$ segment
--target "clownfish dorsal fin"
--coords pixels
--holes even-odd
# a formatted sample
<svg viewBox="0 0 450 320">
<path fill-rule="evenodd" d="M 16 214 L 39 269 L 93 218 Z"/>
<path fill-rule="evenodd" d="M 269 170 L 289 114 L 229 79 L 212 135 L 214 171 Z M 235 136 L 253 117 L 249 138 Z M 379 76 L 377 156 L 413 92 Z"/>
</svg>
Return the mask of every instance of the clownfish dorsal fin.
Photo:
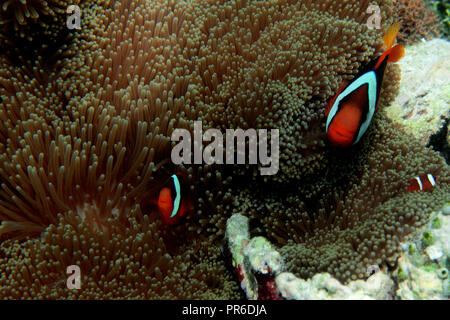
<svg viewBox="0 0 450 320">
<path fill-rule="evenodd" d="M 403 44 L 398 44 L 394 46 L 393 45 L 395 42 L 396 36 L 402 24 L 398 22 L 391 26 L 383 37 L 384 45 L 386 51 L 379 57 L 377 62 L 374 67 L 374 70 L 377 70 L 378 68 L 383 62 L 387 56 L 388 62 L 396 62 L 400 60 L 404 56 L 405 52 Z"/>
<path fill-rule="evenodd" d="M 394 45 L 396 38 L 397 35 L 401 27 L 401 23 L 399 22 L 397 22 L 392 25 L 389 28 L 383 37 L 384 46 L 386 50 L 388 50 Z"/>
</svg>

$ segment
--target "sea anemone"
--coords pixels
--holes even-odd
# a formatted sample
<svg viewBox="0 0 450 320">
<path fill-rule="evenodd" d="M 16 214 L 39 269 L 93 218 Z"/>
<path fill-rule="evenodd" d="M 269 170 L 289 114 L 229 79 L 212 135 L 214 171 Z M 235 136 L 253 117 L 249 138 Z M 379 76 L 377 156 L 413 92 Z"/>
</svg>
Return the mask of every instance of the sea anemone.
<svg viewBox="0 0 450 320">
<path fill-rule="evenodd" d="M 128 222 L 128 227 L 116 222 L 110 221 L 113 227 L 107 232 L 95 232 L 75 214 L 70 214 L 64 218 L 60 215 L 58 224 L 48 226 L 38 239 L 30 239 L 21 242 L 8 240 L 0 245 L 0 297 L 8 299 L 179 299 L 237 299 L 242 297 L 233 275 L 220 261 L 221 253 L 219 248 L 200 241 L 194 241 L 187 246 L 179 242 L 177 249 L 169 248 L 164 243 L 165 239 L 160 226 L 161 222 L 147 215 L 143 216 L 137 206 Z M 72 265 L 79 266 L 81 275 L 81 290 L 67 290 L 67 267 Z"/>
<path fill-rule="evenodd" d="M 368 1 L 191 1 L 125 0 L 88 5 L 83 12 L 83 28 L 54 50 L 51 56 L 37 55 L 33 60 L 2 54 L 0 58 L 0 95 L 4 101 L 0 106 L 0 232 L 5 239 L 0 256 L 2 297 L 151 298 L 232 298 L 241 295 L 225 267 L 218 247 L 233 206 L 245 214 L 254 215 L 255 205 L 265 224 L 261 229 L 282 246 L 291 270 L 300 274 L 309 274 L 315 265 L 302 270 L 302 260 L 309 256 L 294 247 L 310 237 L 308 230 L 318 230 L 317 235 L 325 234 L 332 228 L 353 230 L 358 217 L 368 218 L 360 232 L 371 231 L 368 238 L 392 235 L 393 225 L 387 235 L 377 227 L 392 211 L 380 208 L 375 215 L 363 211 L 363 196 L 371 196 L 373 206 L 385 203 L 407 209 L 394 223 L 405 224 L 402 234 L 407 234 L 422 222 L 423 215 L 413 218 L 411 207 L 423 208 L 433 195 L 395 197 L 406 176 L 415 174 L 419 164 L 440 178 L 440 163 L 427 153 L 418 160 L 410 159 L 413 152 L 420 154 L 425 151 L 412 146 L 412 151 L 401 147 L 405 139 L 380 115 L 362 144 L 342 158 L 326 144 L 323 109 L 343 80 L 352 78 L 362 66 L 379 54 L 382 30 L 369 30 L 366 25 Z M 194 120 L 202 120 L 204 128 L 279 128 L 281 161 L 279 175 L 258 180 L 255 168 L 191 165 L 175 166 L 170 162 L 171 136 L 176 127 L 192 130 Z M 161 224 L 157 210 L 143 205 L 149 197 L 155 197 L 170 173 L 176 170 L 184 172 L 197 209 L 173 229 Z M 86 277 L 82 291 L 66 292 L 62 283 L 69 264 L 79 265 Z M 274 187 L 302 188 L 301 196 L 259 198 L 256 192 Z M 398 68 L 388 68 L 382 99 L 388 103 L 398 85 Z M 375 248 L 371 242 L 365 242 L 364 254 L 373 249 L 376 261 L 389 253 L 394 242 L 387 240 Z M 348 254 L 353 238 L 336 247 L 334 255 L 343 259 L 359 257 Z M 390 1 L 380 1 L 383 22 L 390 23 Z M 341 278 L 359 276 L 360 270 L 345 269 Z M 404 162 L 386 160 L 398 153 L 404 156 Z M 246 183 L 254 189 L 239 188 L 242 173 Z M 316 256 L 321 266 L 329 260 L 321 254 Z M 321 252 L 322 237 L 314 243 Z M 329 232 L 333 236 L 343 238 L 340 233 Z M 143 284 L 132 289 L 137 280 Z M 287 243 L 286 234 L 295 242 Z M 443 188 L 449 183 L 441 178 Z M 438 196 L 440 188 L 430 194 Z M 343 171 L 337 164 L 346 164 Z"/>
<path fill-rule="evenodd" d="M 360 146 L 344 154 L 336 153 L 330 156 L 330 167 L 305 181 L 282 185 L 256 185 L 247 183 L 249 187 L 236 190 L 236 212 L 246 213 L 251 217 L 252 235 L 264 235 L 280 248 L 280 252 L 286 261 L 287 269 L 302 278 L 310 278 L 316 273 L 327 272 L 343 282 L 367 277 L 367 268 L 372 265 L 383 265 L 394 266 L 402 243 L 414 236 L 416 231 L 428 223 L 431 212 L 438 209 L 449 192 L 450 172 L 442 157 L 432 150 L 424 148 L 417 142 L 407 137 L 405 133 L 388 119 L 381 109 L 377 115 L 368 139 Z M 439 183 L 437 187 L 429 191 L 420 193 L 405 192 L 411 178 L 424 172 L 430 173 L 438 179 Z"/>
</svg>

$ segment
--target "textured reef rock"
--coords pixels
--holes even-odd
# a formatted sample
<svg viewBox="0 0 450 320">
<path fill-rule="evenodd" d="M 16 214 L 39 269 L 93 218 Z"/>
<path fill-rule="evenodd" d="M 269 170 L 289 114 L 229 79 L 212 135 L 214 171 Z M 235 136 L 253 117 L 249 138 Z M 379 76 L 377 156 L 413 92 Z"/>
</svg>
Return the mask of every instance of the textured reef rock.
<svg viewBox="0 0 450 320">
<path fill-rule="evenodd" d="M 450 118 L 450 42 L 440 39 L 435 39 L 423 42 L 407 47 L 405 56 L 399 63 L 402 73 L 399 94 L 387 111 L 390 118 L 403 125 L 408 134 L 414 136 L 418 141 L 424 145 L 428 144 L 431 135 L 437 132 L 443 125 L 446 119 Z M 447 142 L 450 142 L 450 136 L 448 133 L 446 137 Z"/>
<path fill-rule="evenodd" d="M 379 270 L 378 265 L 368 269 L 365 280 L 356 280 L 343 284 L 338 280 L 328 273 L 318 273 L 309 279 L 301 279 L 289 272 L 285 272 L 284 262 L 278 253 L 268 241 L 261 237 L 255 237 L 249 240 L 248 219 L 240 215 L 234 215 L 228 219 L 226 235 L 236 272 L 241 282 L 241 287 L 249 299 L 264 299 L 266 291 L 262 290 L 266 282 L 257 280 L 257 275 L 263 273 L 270 273 L 274 279 L 274 286 L 272 286 L 272 297 L 299 300 L 358 300 L 427 299 L 448 299 L 450 295 L 450 288 L 448 271 L 450 266 L 450 216 L 446 211 L 450 205 L 446 204 L 442 209 L 432 214 L 430 223 L 416 233 L 412 240 L 402 244 L 401 253 L 394 268 Z M 252 242 L 261 244 L 257 250 L 247 248 Z M 258 263 L 249 263 L 249 261 L 258 261 Z"/>
<path fill-rule="evenodd" d="M 316 274 L 311 279 L 305 280 L 296 278 L 292 273 L 283 273 L 277 276 L 276 282 L 284 299 L 307 300 L 383 300 L 392 299 L 391 291 L 394 284 L 390 277 L 383 272 L 378 272 L 370 277 L 365 281 L 363 280 L 350 281 L 347 285 L 343 285 L 337 280 L 327 273 Z"/>
<path fill-rule="evenodd" d="M 442 210 L 434 213 L 431 218 L 431 222 L 426 227 L 415 241 L 405 243 L 403 247 L 403 253 L 398 262 L 398 266 L 394 275 L 398 284 L 398 288 L 395 295 L 402 299 L 450 299 L 450 283 L 449 279 L 450 261 L 450 216 L 445 213 L 449 204 L 447 203 Z"/>
<path fill-rule="evenodd" d="M 234 268 L 241 286 L 248 299 L 257 300 L 274 300 L 279 299 L 279 294 L 275 282 L 275 276 L 285 269 L 281 256 L 264 237 L 258 237 L 250 238 L 248 223 L 248 217 L 236 214 L 228 219 L 227 224 L 226 233 L 227 247 L 231 254 L 232 264 Z"/>
</svg>

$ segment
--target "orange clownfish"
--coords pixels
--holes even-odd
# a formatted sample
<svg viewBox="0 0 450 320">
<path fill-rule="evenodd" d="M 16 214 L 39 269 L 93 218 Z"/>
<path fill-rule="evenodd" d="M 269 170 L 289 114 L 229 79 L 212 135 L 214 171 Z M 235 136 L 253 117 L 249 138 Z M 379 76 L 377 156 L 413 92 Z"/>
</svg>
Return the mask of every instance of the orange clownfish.
<svg viewBox="0 0 450 320">
<path fill-rule="evenodd" d="M 400 23 L 394 23 L 388 30 L 383 39 L 386 50 L 382 55 L 370 63 L 349 83 L 343 83 L 336 94 L 328 103 L 324 114 L 327 116 L 326 131 L 328 139 L 333 145 L 346 147 L 357 143 L 368 129 L 376 109 L 384 73 L 388 62 L 398 62 L 404 55 L 404 47 L 400 44 L 393 46 L 397 34 L 400 28 Z"/>
<path fill-rule="evenodd" d="M 167 225 L 173 225 L 179 222 L 182 217 L 189 211 L 193 209 L 193 205 L 189 199 L 185 181 L 185 177 L 182 173 L 177 173 L 172 175 L 166 185 L 160 190 L 158 200 L 151 202 L 157 205 L 159 213 L 161 214 L 162 221 Z"/>
<path fill-rule="evenodd" d="M 426 191 L 432 188 L 436 185 L 436 180 L 433 176 L 432 174 L 423 174 L 419 176 L 418 176 L 411 180 L 409 185 L 406 189 L 406 191 L 412 191 L 410 192 L 419 191 Z"/>
</svg>

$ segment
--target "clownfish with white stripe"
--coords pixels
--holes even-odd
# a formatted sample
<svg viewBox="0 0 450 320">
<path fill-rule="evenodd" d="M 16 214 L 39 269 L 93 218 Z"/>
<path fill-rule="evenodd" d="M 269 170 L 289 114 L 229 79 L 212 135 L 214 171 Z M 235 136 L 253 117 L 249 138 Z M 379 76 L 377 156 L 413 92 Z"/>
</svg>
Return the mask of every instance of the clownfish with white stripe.
<svg viewBox="0 0 450 320">
<path fill-rule="evenodd" d="M 193 205 L 190 199 L 186 182 L 186 176 L 181 173 L 176 173 L 171 175 L 168 181 L 164 185 L 159 192 L 158 200 L 149 199 L 149 203 L 156 205 L 161 216 L 163 223 L 170 226 L 177 224 L 185 214 L 193 209 Z"/>
<path fill-rule="evenodd" d="M 371 62 L 348 83 L 344 82 L 338 90 L 335 96 L 329 101 L 325 110 L 325 115 L 327 116 L 326 127 L 326 131 L 328 139 L 334 146 L 346 147 L 358 143 L 367 130 L 373 118 L 377 106 L 384 74 L 388 62 L 398 62 L 404 55 L 404 47 L 400 44 L 393 46 L 395 42 L 396 36 L 400 28 L 400 23 L 396 23 L 391 26 L 383 37 L 385 51 L 382 55 Z"/>
<path fill-rule="evenodd" d="M 412 192 L 417 191 L 426 191 L 436 186 L 436 180 L 432 174 L 423 174 L 416 177 L 411 180 L 409 185 L 406 189 L 406 191 Z"/>
</svg>

